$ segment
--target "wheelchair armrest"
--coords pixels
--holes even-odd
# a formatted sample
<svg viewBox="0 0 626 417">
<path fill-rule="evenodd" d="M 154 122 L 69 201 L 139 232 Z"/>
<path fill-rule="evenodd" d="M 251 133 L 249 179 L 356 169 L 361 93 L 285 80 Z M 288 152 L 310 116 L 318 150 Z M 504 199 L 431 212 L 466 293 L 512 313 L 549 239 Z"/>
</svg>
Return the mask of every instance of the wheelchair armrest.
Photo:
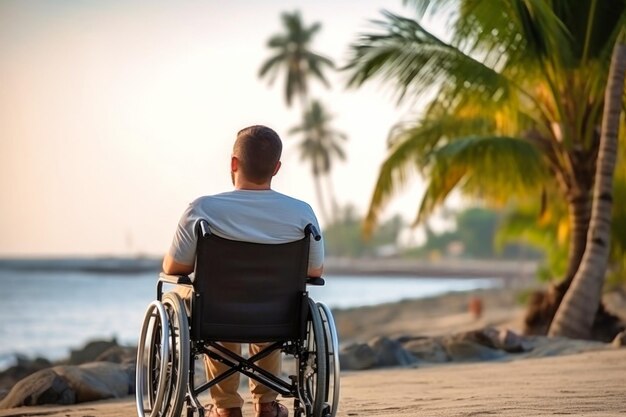
<svg viewBox="0 0 626 417">
<path fill-rule="evenodd" d="M 186 286 L 193 287 L 193 283 L 189 276 L 183 275 L 168 275 L 164 273 L 160 273 L 159 278 L 157 282 L 157 300 L 161 300 L 163 284 L 183 285 Z"/>
<path fill-rule="evenodd" d="M 191 280 L 189 276 L 183 275 L 168 275 L 162 272 L 159 276 L 159 281 L 161 282 L 178 285 L 193 285 L 193 282 Z"/>
<path fill-rule="evenodd" d="M 307 277 L 306 285 L 322 286 L 325 285 L 325 280 L 321 277 Z"/>
</svg>

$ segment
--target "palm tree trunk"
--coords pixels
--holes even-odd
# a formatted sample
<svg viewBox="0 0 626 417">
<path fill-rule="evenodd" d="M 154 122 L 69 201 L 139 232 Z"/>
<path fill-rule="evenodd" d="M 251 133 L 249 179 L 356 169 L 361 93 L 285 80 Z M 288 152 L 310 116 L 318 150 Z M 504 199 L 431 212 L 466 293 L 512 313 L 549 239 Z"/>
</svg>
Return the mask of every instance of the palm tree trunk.
<svg viewBox="0 0 626 417">
<path fill-rule="evenodd" d="M 617 158 L 618 134 L 626 68 L 626 44 L 624 40 L 626 32 L 622 33 L 614 48 L 605 96 L 605 104 L 599 152 L 595 178 L 595 185 L 590 224 L 587 236 L 587 243 L 580 267 L 573 280 L 558 309 L 549 331 L 549 336 L 562 336 L 574 338 L 589 338 L 596 313 L 600 304 L 610 247 L 612 208 L 612 194 L 613 176 Z"/>
<path fill-rule="evenodd" d="M 582 260 L 587 242 L 587 235 L 591 212 L 591 204 L 590 191 L 577 190 L 576 195 L 568 196 L 568 215 L 570 228 L 568 258 L 567 269 L 565 275 L 559 283 L 550 285 L 546 291 L 538 291 L 530 298 L 524 318 L 524 335 L 546 335 L 550 327 L 558 308 L 569 288 Z"/>
<path fill-rule="evenodd" d="M 568 204 L 570 225 L 570 238 L 569 245 L 567 269 L 562 281 L 558 287 L 563 289 L 563 294 L 567 291 L 581 263 L 587 242 L 587 235 L 591 213 L 591 197 L 589 191 L 585 190 L 570 199 Z"/>
</svg>

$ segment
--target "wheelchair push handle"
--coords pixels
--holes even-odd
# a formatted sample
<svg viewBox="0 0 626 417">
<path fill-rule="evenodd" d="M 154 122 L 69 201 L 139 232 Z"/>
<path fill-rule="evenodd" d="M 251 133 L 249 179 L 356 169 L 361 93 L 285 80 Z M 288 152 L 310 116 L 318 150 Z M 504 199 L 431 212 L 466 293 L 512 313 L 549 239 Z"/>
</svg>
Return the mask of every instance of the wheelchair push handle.
<svg viewBox="0 0 626 417">
<path fill-rule="evenodd" d="M 321 235 L 317 229 L 313 224 L 309 223 L 305 228 L 305 233 L 308 237 L 308 235 L 312 235 L 312 236 L 315 241 L 319 241 L 321 239 Z"/>
<path fill-rule="evenodd" d="M 200 236 L 204 237 L 208 237 L 211 233 L 208 222 L 206 220 L 202 219 L 199 222 L 198 228 Z"/>
</svg>

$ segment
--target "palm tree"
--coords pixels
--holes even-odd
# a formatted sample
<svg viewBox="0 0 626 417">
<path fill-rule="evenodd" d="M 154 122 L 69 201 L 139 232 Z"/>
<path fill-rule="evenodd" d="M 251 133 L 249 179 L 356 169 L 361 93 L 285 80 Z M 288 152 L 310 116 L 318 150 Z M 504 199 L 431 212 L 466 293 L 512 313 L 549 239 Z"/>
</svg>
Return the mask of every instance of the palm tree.
<svg viewBox="0 0 626 417">
<path fill-rule="evenodd" d="M 345 153 L 342 146 L 342 142 L 347 140 L 347 136 L 330 126 L 332 118 L 317 100 L 313 100 L 309 108 L 304 112 L 301 124 L 290 129 L 289 135 L 298 134 L 302 137 L 300 147 L 301 159 L 310 161 L 316 193 L 320 206 L 322 215 L 325 221 L 333 219 L 328 216 L 328 208 L 324 200 L 321 181 L 323 177 L 328 179 L 334 158 L 345 160 Z M 338 213 L 334 196 L 331 192 L 331 207 L 333 215 Z"/>
<path fill-rule="evenodd" d="M 554 189 L 559 194 L 548 197 L 564 200 L 568 207 L 570 235 L 567 271 L 562 283 L 555 288 L 557 305 L 577 271 L 585 249 L 591 209 L 591 193 L 600 136 L 599 131 L 611 52 L 619 30 L 626 22 L 626 2 L 587 0 L 501 0 L 496 8 L 491 0 L 405 0 L 417 10 L 414 19 L 383 11 L 384 18 L 376 22 L 378 31 L 361 36 L 351 47 L 351 55 L 347 68 L 351 73 L 350 86 L 359 86 L 376 78 L 394 86 L 399 101 L 417 97 L 435 97 L 417 121 L 399 124 L 391 131 L 388 155 L 381 168 L 368 211 L 366 229 L 374 224 L 382 207 L 399 187 L 405 184 L 411 172 L 416 171 L 427 177 L 429 182 L 416 220 L 420 221 L 442 203 L 454 188 L 495 203 L 516 199 L 522 202 L 542 195 L 544 189 Z M 450 40 L 445 41 L 432 34 L 420 22 L 425 15 L 449 17 Z"/>
<path fill-rule="evenodd" d="M 626 31 L 623 31 L 621 40 L 615 45 L 606 93 L 599 153 L 597 167 L 592 211 L 586 249 L 579 268 L 568 291 L 558 309 L 550 328 L 549 334 L 555 336 L 565 336 L 575 338 L 589 338 L 602 291 L 610 250 L 613 189 L 613 178 L 618 152 L 618 133 L 620 125 L 620 115 L 623 105 L 626 70 Z"/>
<path fill-rule="evenodd" d="M 328 58 L 314 52 L 310 48 L 313 37 L 321 28 L 320 23 L 315 23 L 309 27 L 304 26 L 300 14 L 298 11 L 291 13 L 283 13 L 281 16 L 285 32 L 272 36 L 266 45 L 275 53 L 265 61 L 259 71 L 259 78 L 268 77 L 270 85 L 274 82 L 279 72 L 284 71 L 286 76 L 285 97 L 287 105 L 291 106 L 294 95 L 300 96 L 304 109 L 308 104 L 308 79 L 310 75 L 315 77 L 328 87 L 329 83 L 323 73 L 325 67 L 334 68 L 333 62 Z"/>
</svg>

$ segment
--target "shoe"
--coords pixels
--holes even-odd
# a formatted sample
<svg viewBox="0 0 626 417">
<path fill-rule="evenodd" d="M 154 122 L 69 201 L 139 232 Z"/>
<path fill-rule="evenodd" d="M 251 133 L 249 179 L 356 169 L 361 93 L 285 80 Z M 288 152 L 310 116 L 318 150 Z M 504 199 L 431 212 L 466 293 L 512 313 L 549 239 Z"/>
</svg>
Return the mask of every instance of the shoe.
<svg viewBox="0 0 626 417">
<path fill-rule="evenodd" d="M 255 404 L 256 417 L 288 417 L 288 410 L 285 406 L 281 404 L 276 401 L 271 401 L 273 402 Z"/>
<path fill-rule="evenodd" d="M 212 404 L 205 407 L 206 412 L 204 416 L 211 417 L 242 417 L 242 412 L 241 408 L 237 407 L 233 408 L 220 408 L 216 407 Z"/>
</svg>

